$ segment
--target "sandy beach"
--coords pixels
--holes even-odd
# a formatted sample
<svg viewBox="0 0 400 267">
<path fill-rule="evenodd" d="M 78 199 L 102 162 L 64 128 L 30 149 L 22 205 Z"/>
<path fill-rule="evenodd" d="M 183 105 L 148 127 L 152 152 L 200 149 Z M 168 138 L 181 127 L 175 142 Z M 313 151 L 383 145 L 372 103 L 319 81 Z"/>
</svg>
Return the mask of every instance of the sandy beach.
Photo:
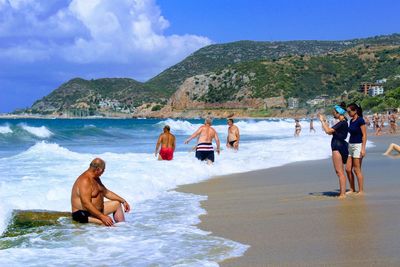
<svg viewBox="0 0 400 267">
<path fill-rule="evenodd" d="M 200 228 L 211 232 L 216 235 L 237 241 L 251 246 L 243 256 L 222 262 L 220 266 L 400 266 L 400 232 L 398 228 L 400 224 L 400 190 L 399 167 L 400 159 L 386 157 L 382 154 L 391 142 L 399 143 L 399 136 L 370 137 L 376 146 L 368 149 L 363 165 L 366 192 L 365 196 L 350 195 L 344 200 L 338 200 L 336 196 L 338 192 L 338 180 L 332 166 L 331 159 L 293 163 L 280 167 L 257 171 L 214 178 L 205 182 L 181 187 L 179 191 L 209 196 L 202 204 L 208 214 L 201 217 Z"/>
</svg>

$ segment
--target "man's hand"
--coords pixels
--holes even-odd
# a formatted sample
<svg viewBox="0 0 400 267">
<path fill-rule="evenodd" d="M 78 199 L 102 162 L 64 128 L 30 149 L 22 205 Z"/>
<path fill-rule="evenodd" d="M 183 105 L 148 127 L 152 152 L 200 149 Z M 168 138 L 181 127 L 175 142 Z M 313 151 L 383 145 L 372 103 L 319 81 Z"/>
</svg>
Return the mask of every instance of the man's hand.
<svg viewBox="0 0 400 267">
<path fill-rule="evenodd" d="M 237 140 L 233 145 L 234 148 L 237 149 L 238 149 L 239 142 Z"/>
<path fill-rule="evenodd" d="M 218 148 L 216 149 L 218 156 L 220 153 L 220 148 Z"/>
<path fill-rule="evenodd" d="M 188 144 L 190 140 L 188 139 L 186 140 L 185 140 L 184 144 Z"/>
<path fill-rule="evenodd" d="M 101 220 L 105 226 L 113 226 L 114 222 L 113 221 L 109 216 L 105 215 L 104 214 L 101 218 Z"/>
<path fill-rule="evenodd" d="M 155 156 L 156 158 L 158 153 L 156 152 L 155 152 Z"/>
<path fill-rule="evenodd" d="M 129 212 L 130 210 L 130 204 L 129 206 L 128 201 L 127 203 L 126 201 L 122 203 L 124 208 L 124 210 L 125 212 Z"/>
</svg>

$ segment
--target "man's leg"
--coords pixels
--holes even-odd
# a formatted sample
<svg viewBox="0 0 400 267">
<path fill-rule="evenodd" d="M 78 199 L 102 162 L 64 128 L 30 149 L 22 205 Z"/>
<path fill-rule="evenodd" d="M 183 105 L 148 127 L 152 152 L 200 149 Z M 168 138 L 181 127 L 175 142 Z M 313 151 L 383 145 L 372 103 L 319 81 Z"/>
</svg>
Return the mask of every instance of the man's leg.
<svg viewBox="0 0 400 267">
<path fill-rule="evenodd" d="M 103 222 L 100 220 L 94 217 L 90 217 L 89 215 L 88 220 L 88 222 L 91 223 L 100 224 L 98 225 L 103 225 Z"/>
<path fill-rule="evenodd" d="M 117 222 L 121 222 L 125 221 L 124 213 L 122 209 L 121 204 L 119 201 L 106 201 L 104 204 L 104 214 L 107 215 L 113 213 L 114 221 Z"/>
</svg>

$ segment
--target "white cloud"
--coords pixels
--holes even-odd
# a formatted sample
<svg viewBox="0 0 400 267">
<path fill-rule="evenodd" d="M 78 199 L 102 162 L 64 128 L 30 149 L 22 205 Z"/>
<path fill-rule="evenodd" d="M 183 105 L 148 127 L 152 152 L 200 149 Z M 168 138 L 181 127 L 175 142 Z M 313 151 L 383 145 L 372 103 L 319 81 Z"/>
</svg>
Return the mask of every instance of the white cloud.
<svg viewBox="0 0 400 267">
<path fill-rule="evenodd" d="M 103 63 L 144 65 L 149 67 L 149 76 L 154 75 L 155 68 L 159 71 L 177 62 L 194 51 L 212 42 L 207 37 L 192 35 L 165 35 L 164 31 L 169 27 L 169 22 L 161 15 L 161 11 L 154 0 L 60 0 L 47 1 L 31 0 L 0 0 L 0 16 L 7 19 L 0 20 L 0 37 L 3 41 L 0 45 L 0 62 L 5 60 L 24 61 L 30 62 L 56 59 L 70 63 L 83 64 Z"/>
</svg>

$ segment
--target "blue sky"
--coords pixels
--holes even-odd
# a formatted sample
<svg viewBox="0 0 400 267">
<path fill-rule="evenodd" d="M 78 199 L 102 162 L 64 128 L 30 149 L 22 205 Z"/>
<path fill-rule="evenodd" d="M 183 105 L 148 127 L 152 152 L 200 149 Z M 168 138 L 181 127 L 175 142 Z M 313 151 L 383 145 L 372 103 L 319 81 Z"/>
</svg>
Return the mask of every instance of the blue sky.
<svg viewBox="0 0 400 267">
<path fill-rule="evenodd" d="M 106 77 L 128 77 L 144 81 L 154 76 L 166 68 L 178 62 L 201 47 L 214 43 L 221 43 L 243 40 L 274 41 L 279 40 L 339 40 L 366 37 L 385 34 L 400 33 L 400 23 L 397 18 L 400 8 L 400 1 L 390 0 L 373 1 L 317 0 L 253 0 L 113 0 L 0 0 L 0 112 L 10 112 L 17 108 L 28 107 L 36 100 L 46 95 L 63 83 L 74 77 L 80 77 L 88 79 Z"/>
</svg>

